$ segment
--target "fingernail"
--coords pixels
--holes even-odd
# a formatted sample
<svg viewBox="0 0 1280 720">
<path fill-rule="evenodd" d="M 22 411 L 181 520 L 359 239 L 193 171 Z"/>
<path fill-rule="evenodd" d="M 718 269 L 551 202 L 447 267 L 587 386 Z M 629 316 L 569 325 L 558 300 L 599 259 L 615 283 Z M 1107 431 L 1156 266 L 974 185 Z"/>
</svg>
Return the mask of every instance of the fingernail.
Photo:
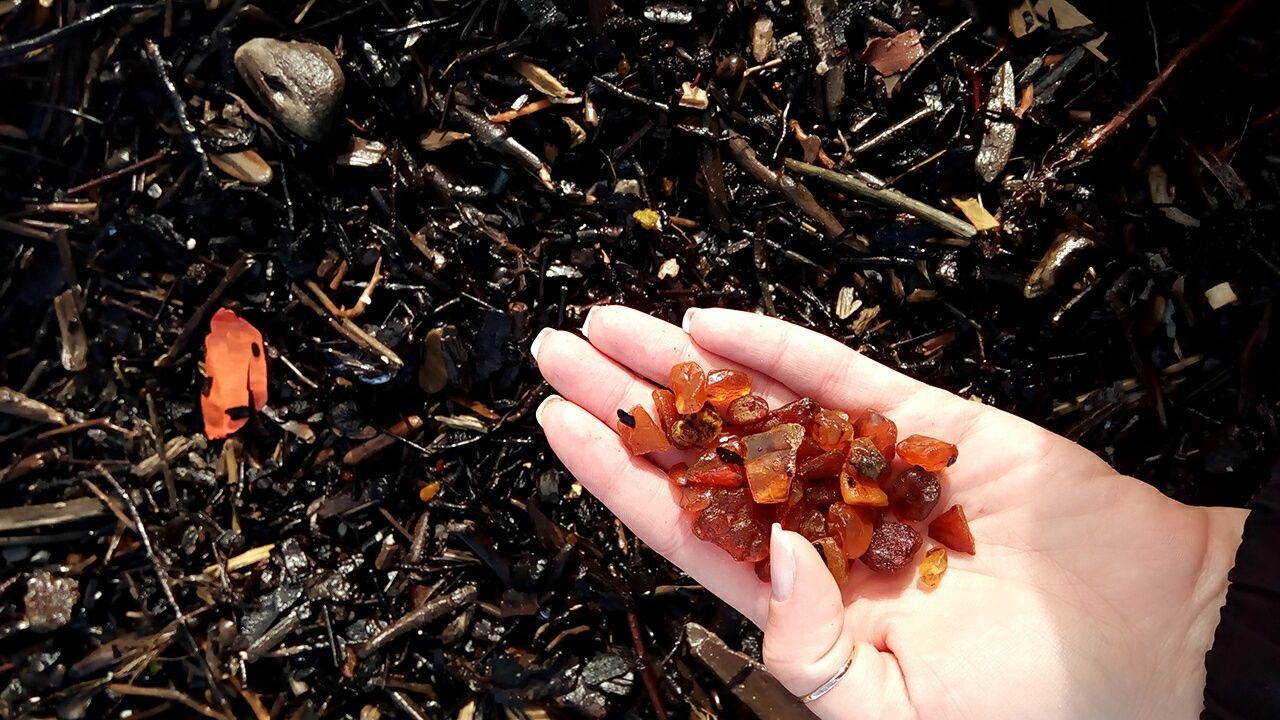
<svg viewBox="0 0 1280 720">
<path fill-rule="evenodd" d="M 691 319 L 697 308 L 688 308 L 683 316 L 681 326 L 682 330 L 687 334 L 691 334 Z"/>
<path fill-rule="evenodd" d="M 537 363 L 539 350 L 542 343 L 547 336 L 555 331 L 554 328 L 547 327 L 541 330 L 535 337 L 530 347 L 530 354 L 533 360 Z"/>
<path fill-rule="evenodd" d="M 553 403 L 563 401 L 564 398 L 556 394 L 550 394 L 541 402 L 535 411 L 535 419 L 541 427 L 543 424 L 543 415 L 545 410 Z"/>
<path fill-rule="evenodd" d="M 589 328 L 593 314 L 597 311 L 597 306 L 592 306 L 585 317 L 581 329 L 581 333 L 584 337 L 589 339 Z"/>
<path fill-rule="evenodd" d="M 775 522 L 772 527 L 770 545 L 770 571 L 772 599 L 779 602 L 785 602 L 792 594 L 794 587 L 796 571 L 796 561 L 792 547 L 787 541 L 779 524 Z"/>
</svg>

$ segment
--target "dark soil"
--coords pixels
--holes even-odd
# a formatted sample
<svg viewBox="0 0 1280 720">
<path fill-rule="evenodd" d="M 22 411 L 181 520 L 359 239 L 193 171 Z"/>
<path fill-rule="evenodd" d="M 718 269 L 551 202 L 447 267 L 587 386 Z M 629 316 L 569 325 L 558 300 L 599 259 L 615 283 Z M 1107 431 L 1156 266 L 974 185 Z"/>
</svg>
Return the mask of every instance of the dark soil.
<svg viewBox="0 0 1280 720">
<path fill-rule="evenodd" d="M 0 406 L 0 718 L 189 715 L 246 718 L 748 716 L 752 712 L 686 650 L 684 624 L 696 620 L 733 646 L 758 655 L 758 633 L 638 542 L 556 464 L 531 417 L 546 390 L 527 352 L 541 327 L 576 328 L 592 303 L 627 303 L 676 322 L 689 305 L 755 309 L 815 328 L 912 375 L 1059 430 L 1184 503 L 1242 505 L 1279 466 L 1273 305 L 1280 282 L 1280 27 L 1261 1 L 1174 72 L 1153 101 L 1095 144 L 1089 133 L 1124 111 L 1171 60 L 1223 16 L 1225 2 L 1076 2 L 1094 25 L 1065 29 L 1049 24 L 1016 38 L 1000 3 L 847 1 L 823 13 L 813 1 L 695 4 L 544 0 L 448 2 L 0 2 L 0 385 L 15 391 Z M 235 49 L 254 37 L 309 41 L 334 52 L 346 81 L 341 103 L 320 141 L 296 136 L 236 71 Z M 200 410 L 205 336 L 215 309 L 228 306 L 261 330 L 268 350 L 269 405 L 229 440 L 206 440 Z M 787 174 L 813 195 L 778 184 L 784 158 L 804 160 L 888 186 L 960 220 L 951 198 L 980 196 L 1002 225 L 967 239 L 795 171 Z M 890 84 L 861 59 L 868 40 L 918 29 L 928 54 Z M 776 48 L 761 66 L 749 47 L 754 19 L 771 16 Z M 344 325 L 324 303 L 351 309 L 376 271 L 381 275 L 364 312 Z M 542 100 L 547 93 L 570 95 L 502 124 L 485 119 Z M 680 106 L 682 82 L 706 91 L 706 109 Z M 1235 301 L 1214 310 L 1205 291 L 1228 282 Z M 424 426 L 399 440 L 384 433 L 412 415 Z M 1062 234 L 1073 251 L 1035 273 Z M 1016 103 L 995 103 L 1005 62 Z M 248 150 L 271 166 L 269 183 L 239 182 L 260 171 Z M 1105 61 L 1083 47 L 1103 32 Z"/>
</svg>

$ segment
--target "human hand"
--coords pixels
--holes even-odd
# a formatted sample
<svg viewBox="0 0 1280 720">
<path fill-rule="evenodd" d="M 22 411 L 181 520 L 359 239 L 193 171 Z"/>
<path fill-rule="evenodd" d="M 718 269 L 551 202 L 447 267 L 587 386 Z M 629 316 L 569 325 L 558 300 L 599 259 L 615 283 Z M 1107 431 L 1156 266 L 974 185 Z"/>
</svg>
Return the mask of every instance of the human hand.
<svg viewBox="0 0 1280 720">
<path fill-rule="evenodd" d="M 543 331 L 532 348 L 545 379 L 564 397 L 551 396 L 537 411 L 550 445 L 569 470 L 642 540 L 765 630 L 764 661 L 771 672 L 795 695 L 809 694 L 854 658 L 840 684 L 808 706 L 822 718 L 1176 718 L 1197 716 L 1204 686 L 1203 656 L 1212 639 L 1246 512 L 1237 509 L 1186 507 L 1133 478 L 1122 476 L 1085 448 L 1012 415 L 910 379 L 828 338 L 774 318 L 720 309 L 692 309 L 680 328 L 627 308 L 600 306 L 589 312 L 581 338 L 569 332 Z M 690 359 L 708 369 L 738 367 L 753 374 L 753 391 L 777 406 L 803 395 L 852 414 L 879 409 L 898 423 L 901 437 L 919 432 L 957 443 L 961 460 L 944 473 L 939 511 L 955 503 L 964 505 L 977 546 L 976 557 L 951 552 L 948 573 L 933 592 L 919 586 L 914 570 L 880 576 L 855 562 L 843 587 L 837 586 L 818 553 L 803 537 L 774 527 L 771 543 L 772 585 L 759 581 L 751 564 L 734 562 L 722 549 L 694 537 L 663 470 L 681 458 L 674 451 L 648 457 L 630 457 L 613 429 L 617 409 L 652 405 L 650 392 L 666 381 L 671 365 Z"/>
</svg>

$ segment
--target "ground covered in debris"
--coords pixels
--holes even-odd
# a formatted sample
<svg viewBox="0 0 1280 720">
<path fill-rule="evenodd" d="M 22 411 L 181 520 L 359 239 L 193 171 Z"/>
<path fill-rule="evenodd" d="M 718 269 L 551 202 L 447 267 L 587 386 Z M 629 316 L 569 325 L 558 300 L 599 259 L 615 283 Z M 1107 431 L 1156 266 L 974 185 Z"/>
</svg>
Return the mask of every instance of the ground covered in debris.
<svg viewBox="0 0 1280 720">
<path fill-rule="evenodd" d="M 777 689 L 717 643 L 758 654 L 758 634 L 634 540 L 554 462 L 531 417 L 546 389 L 528 358 L 528 340 L 543 326 L 575 328 L 592 303 L 626 303 L 674 320 L 692 304 L 769 312 L 832 335 L 905 372 L 1057 429 L 1183 502 L 1241 505 L 1278 466 L 1272 305 L 1280 272 L 1277 232 L 1280 35 L 1263 2 L 947 2 L 799 0 L 692 4 L 598 0 L 250 2 L 246 0 L 0 2 L 0 656 L 0 717 L 196 714 L 216 718 L 706 717 L 796 713 L 739 687 Z"/>
</svg>

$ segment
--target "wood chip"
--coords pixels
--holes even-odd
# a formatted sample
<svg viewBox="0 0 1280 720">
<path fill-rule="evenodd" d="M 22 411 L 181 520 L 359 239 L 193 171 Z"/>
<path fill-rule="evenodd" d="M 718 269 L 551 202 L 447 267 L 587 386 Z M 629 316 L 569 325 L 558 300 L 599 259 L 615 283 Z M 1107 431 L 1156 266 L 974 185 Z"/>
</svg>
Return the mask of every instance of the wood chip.
<svg viewBox="0 0 1280 720">
<path fill-rule="evenodd" d="M 1047 22 L 1051 19 L 1056 27 L 1063 30 L 1094 25 L 1092 21 L 1067 0 L 1038 0 L 1034 6 L 1035 13 Z M 1100 45 L 1108 35 L 1103 32 L 1100 36 L 1084 44 L 1085 48 L 1103 62 L 1108 62 L 1109 58 L 1100 50 Z"/>
<path fill-rule="evenodd" d="M 419 138 L 419 144 L 424 150 L 433 151 L 441 149 L 459 141 L 467 139 L 471 137 L 470 133 L 450 130 L 433 130 L 425 133 Z"/>
<path fill-rule="evenodd" d="M 1227 282 L 1223 282 L 1208 289 L 1204 294 L 1211 308 L 1215 310 L 1236 303 L 1238 299 L 1231 285 Z"/>
<path fill-rule="evenodd" d="M 442 391 L 448 382 L 448 372 L 443 343 L 443 328 L 434 328 L 427 333 L 423 342 L 423 359 L 418 371 L 418 381 L 421 388 L 428 393 L 434 393 Z"/>
<path fill-rule="evenodd" d="M 919 30 L 910 29 L 891 38 L 877 37 L 869 41 L 861 56 L 861 60 L 870 65 L 883 76 L 895 75 L 906 70 L 924 55 Z"/>
<path fill-rule="evenodd" d="M 753 59 L 758 63 L 764 63 L 772 57 L 776 49 L 774 34 L 773 22 L 770 16 L 762 14 L 756 17 L 751 26 L 751 39 L 750 46 Z"/>
<path fill-rule="evenodd" d="M 48 405 L 7 387 L 0 387 L 0 413 L 11 415 L 33 421 L 50 423 L 60 425 L 67 425 L 67 419 L 63 413 Z"/>
<path fill-rule="evenodd" d="M 664 279 L 676 277 L 678 275 L 680 268 L 677 258 L 669 258 L 663 262 L 659 268 L 657 275 L 658 279 Z"/>
<path fill-rule="evenodd" d="M 73 522 L 108 513 L 108 509 L 98 499 L 85 497 L 62 502 L 16 507 L 0 508 L 0 532 L 21 531 Z"/>
<path fill-rule="evenodd" d="M 209 158 L 211 163 L 218 169 L 234 179 L 249 185 L 260 186 L 269 184 L 273 178 L 273 172 L 271 166 L 256 152 L 250 149 L 229 153 L 210 153 Z"/>
<path fill-rule="evenodd" d="M 982 231 L 1000 228 L 1000 222 L 988 211 L 984 207 L 980 197 L 974 198 L 951 198 L 952 201 L 966 218 L 977 230 Z"/>
<path fill-rule="evenodd" d="M 386 156 L 388 147 L 382 142 L 353 137 L 346 153 L 339 155 L 335 160 L 336 164 L 354 167 L 369 167 L 381 163 Z"/>
<path fill-rule="evenodd" d="M 274 543 L 256 547 L 227 559 L 225 563 L 225 568 L 228 573 L 233 572 L 246 568 L 268 559 L 275 547 Z M 222 570 L 224 565 L 213 564 L 208 566 L 203 570 L 203 574 L 215 579 Z"/>
<path fill-rule="evenodd" d="M 838 318 L 842 320 L 848 319 L 855 312 L 861 307 L 861 301 L 857 296 L 855 288 L 851 286 L 844 286 L 838 292 L 835 307 L 835 313 Z"/>
<path fill-rule="evenodd" d="M 568 98 L 573 96 L 574 92 L 566 86 L 557 78 L 545 69 L 527 60 L 516 60 L 512 62 L 514 69 L 533 87 L 549 97 L 556 98 Z"/>
<path fill-rule="evenodd" d="M 76 372 L 85 369 L 87 362 L 88 342 L 80 315 L 80 292 L 74 288 L 63 292 L 54 299 L 54 307 L 61 338 L 61 364 L 67 371 Z"/>
<path fill-rule="evenodd" d="M 679 99 L 678 104 L 683 107 L 699 110 L 705 110 L 709 104 L 708 93 L 703 89 L 695 86 L 688 82 L 684 82 L 681 86 L 681 95 Z"/>
</svg>

